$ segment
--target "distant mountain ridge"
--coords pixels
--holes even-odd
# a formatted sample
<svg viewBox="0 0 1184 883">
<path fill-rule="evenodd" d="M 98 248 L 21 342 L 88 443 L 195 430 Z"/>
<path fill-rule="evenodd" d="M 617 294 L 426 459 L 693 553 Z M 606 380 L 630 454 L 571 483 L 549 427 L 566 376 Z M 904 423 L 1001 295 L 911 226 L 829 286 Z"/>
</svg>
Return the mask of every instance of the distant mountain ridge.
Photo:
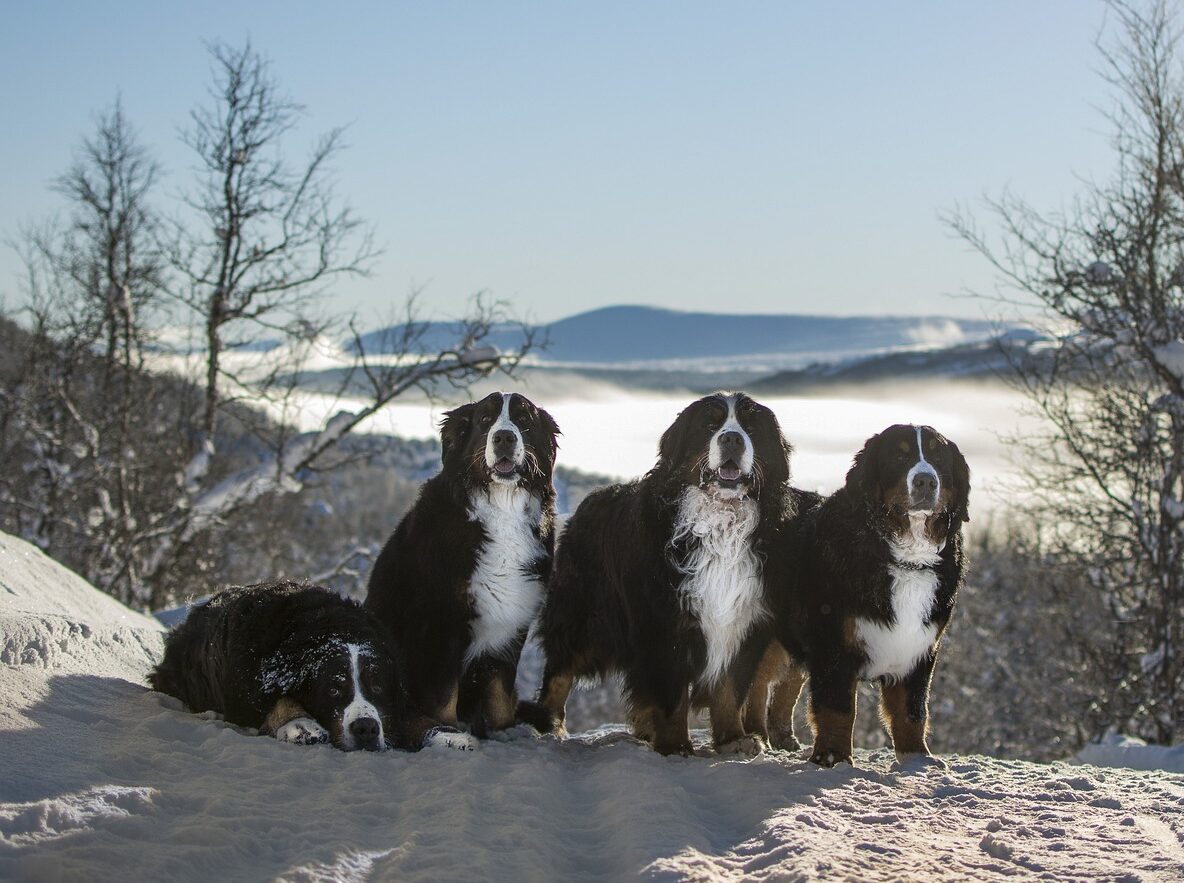
<svg viewBox="0 0 1184 883">
<path fill-rule="evenodd" d="M 678 364 L 710 358 L 727 362 L 758 361 L 772 369 L 800 366 L 819 361 L 836 361 L 896 350 L 940 348 L 986 340 L 1000 330 L 990 321 L 936 316 L 836 316 L 785 314 L 721 314 L 681 311 L 645 306 L 612 306 L 581 313 L 536 328 L 548 340 L 547 348 L 537 354 L 541 363 L 654 366 L 660 363 Z M 442 322 L 427 325 L 422 345 L 430 350 L 454 345 L 461 327 L 458 323 Z M 368 353 L 390 352 L 403 336 L 403 326 L 395 326 L 364 334 L 361 341 Z M 521 331 L 515 327 L 498 326 L 486 341 L 506 352 L 520 347 Z"/>
<path fill-rule="evenodd" d="M 886 352 L 845 361 L 812 364 L 803 368 L 784 370 L 747 383 L 752 391 L 767 395 L 792 395 L 823 391 L 829 388 L 906 380 L 988 380 L 1014 377 L 1017 366 L 1037 367 L 1046 363 L 1050 355 L 1048 338 L 1031 332 L 1013 332 L 988 339 L 931 350 Z"/>
</svg>

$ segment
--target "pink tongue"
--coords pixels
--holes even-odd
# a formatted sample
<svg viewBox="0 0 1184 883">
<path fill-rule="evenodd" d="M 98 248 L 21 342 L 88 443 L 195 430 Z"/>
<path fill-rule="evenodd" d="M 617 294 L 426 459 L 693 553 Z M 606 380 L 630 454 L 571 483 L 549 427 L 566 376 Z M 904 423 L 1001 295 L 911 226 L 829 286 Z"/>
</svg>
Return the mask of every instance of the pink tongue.
<svg viewBox="0 0 1184 883">
<path fill-rule="evenodd" d="M 511 473 L 515 470 L 515 465 L 510 459 L 503 458 L 495 463 L 494 467 L 495 471 L 502 475 L 506 475 Z"/>
<path fill-rule="evenodd" d="M 729 462 L 721 466 L 718 471 L 720 478 L 727 481 L 733 481 L 738 479 L 741 473 L 739 467 Z"/>
</svg>

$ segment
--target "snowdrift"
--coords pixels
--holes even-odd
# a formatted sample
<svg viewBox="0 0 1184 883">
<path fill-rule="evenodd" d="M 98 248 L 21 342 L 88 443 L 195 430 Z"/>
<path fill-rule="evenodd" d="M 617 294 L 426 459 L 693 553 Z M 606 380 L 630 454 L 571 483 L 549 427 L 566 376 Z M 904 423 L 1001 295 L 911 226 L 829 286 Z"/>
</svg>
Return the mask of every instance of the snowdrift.
<svg viewBox="0 0 1184 883">
<path fill-rule="evenodd" d="M 1087 745 L 1076 757 L 1079 762 L 1096 766 L 1115 767 L 1146 770 L 1161 770 L 1184 774 L 1184 744 L 1168 747 L 1148 744 L 1142 740 L 1134 737 L 1119 735 L 1111 735 L 1099 743 Z"/>
<path fill-rule="evenodd" d="M 749 761 L 715 755 L 705 746 L 693 758 L 663 759 L 611 726 L 561 742 L 520 733 L 472 754 L 441 752 L 365 754 L 285 745 L 186 711 L 143 686 L 143 677 L 159 652 L 163 631 L 154 621 L 120 607 L 24 543 L 0 537 L 0 879 L 279 879 L 283 880 L 612 879 L 642 876 L 663 879 L 1014 879 L 1045 875 L 1058 879 L 1179 880 L 1184 874 L 1184 777 L 1168 774 L 946 756 L 947 767 L 897 770 L 888 752 L 858 752 L 860 767 L 821 771 L 792 756 L 774 752 Z"/>
</svg>

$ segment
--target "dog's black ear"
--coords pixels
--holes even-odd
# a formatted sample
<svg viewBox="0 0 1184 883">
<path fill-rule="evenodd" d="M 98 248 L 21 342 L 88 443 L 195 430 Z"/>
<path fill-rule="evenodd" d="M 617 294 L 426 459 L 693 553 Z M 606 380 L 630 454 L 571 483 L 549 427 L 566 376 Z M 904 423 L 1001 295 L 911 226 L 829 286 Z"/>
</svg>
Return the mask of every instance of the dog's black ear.
<svg viewBox="0 0 1184 883">
<path fill-rule="evenodd" d="M 447 459 L 450 453 L 467 435 L 471 428 L 473 413 L 476 407 L 476 403 L 468 403 L 445 413 L 440 429 L 441 443 L 441 457 L 442 461 Z"/>
<path fill-rule="evenodd" d="M 781 455 L 777 462 L 766 464 L 769 480 L 778 483 L 788 482 L 791 475 L 791 463 L 793 451 L 793 446 L 785 435 L 774 413 L 769 409 L 769 415 L 773 429 L 776 434 Z"/>
<path fill-rule="evenodd" d="M 551 461 L 554 462 L 559 447 L 558 442 L 558 436 L 562 434 L 557 423 L 550 413 L 540 407 L 537 410 L 539 420 L 543 428 L 543 430 L 550 442 Z"/>
<path fill-rule="evenodd" d="M 850 492 L 864 498 L 870 498 L 875 492 L 878 479 L 875 463 L 876 459 L 876 454 L 880 445 L 882 434 L 876 434 L 867 440 L 854 458 L 852 466 L 846 476 L 846 489 Z"/>
<path fill-rule="evenodd" d="M 955 494 L 953 509 L 953 520 L 957 522 L 969 522 L 968 507 L 968 502 L 970 487 L 970 472 L 969 467 L 964 457 L 955 443 L 946 439 L 951 449 L 953 478 Z"/>
<path fill-rule="evenodd" d="M 686 427 L 691 418 L 691 413 L 695 405 L 691 405 L 684 409 L 664 432 L 659 441 L 657 469 L 669 468 L 677 463 L 684 443 L 687 431 Z"/>
</svg>

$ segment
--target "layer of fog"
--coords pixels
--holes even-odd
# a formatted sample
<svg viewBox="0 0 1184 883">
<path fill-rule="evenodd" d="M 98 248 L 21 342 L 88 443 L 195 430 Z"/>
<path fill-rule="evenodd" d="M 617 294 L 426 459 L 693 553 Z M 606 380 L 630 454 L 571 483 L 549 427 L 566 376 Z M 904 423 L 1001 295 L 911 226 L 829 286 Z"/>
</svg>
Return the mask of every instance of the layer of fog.
<svg viewBox="0 0 1184 883">
<path fill-rule="evenodd" d="M 993 508 L 1007 495 L 1000 490 L 1013 484 L 1015 470 L 1002 437 L 1023 428 L 1019 395 L 1001 384 L 930 381 L 886 383 L 827 391 L 825 395 L 759 397 L 775 412 L 795 451 L 792 462 L 795 485 L 828 493 L 841 484 L 854 454 L 868 437 L 896 422 L 932 425 L 959 445 L 971 466 L 977 505 Z M 553 414 L 562 429 L 560 464 L 625 480 L 639 476 L 653 466 L 659 437 L 683 407 L 698 396 L 693 393 L 643 393 L 569 375 L 533 375 L 520 389 Z M 417 438 L 434 437 L 444 412 L 465 400 L 436 402 L 410 401 L 392 403 L 361 426 L 361 431 Z M 336 411 L 358 406 L 355 402 L 326 395 L 300 392 L 298 406 L 290 402 L 285 416 L 307 431 L 315 428 Z M 487 393 L 494 385 L 486 382 L 473 391 L 476 398 Z"/>
</svg>

